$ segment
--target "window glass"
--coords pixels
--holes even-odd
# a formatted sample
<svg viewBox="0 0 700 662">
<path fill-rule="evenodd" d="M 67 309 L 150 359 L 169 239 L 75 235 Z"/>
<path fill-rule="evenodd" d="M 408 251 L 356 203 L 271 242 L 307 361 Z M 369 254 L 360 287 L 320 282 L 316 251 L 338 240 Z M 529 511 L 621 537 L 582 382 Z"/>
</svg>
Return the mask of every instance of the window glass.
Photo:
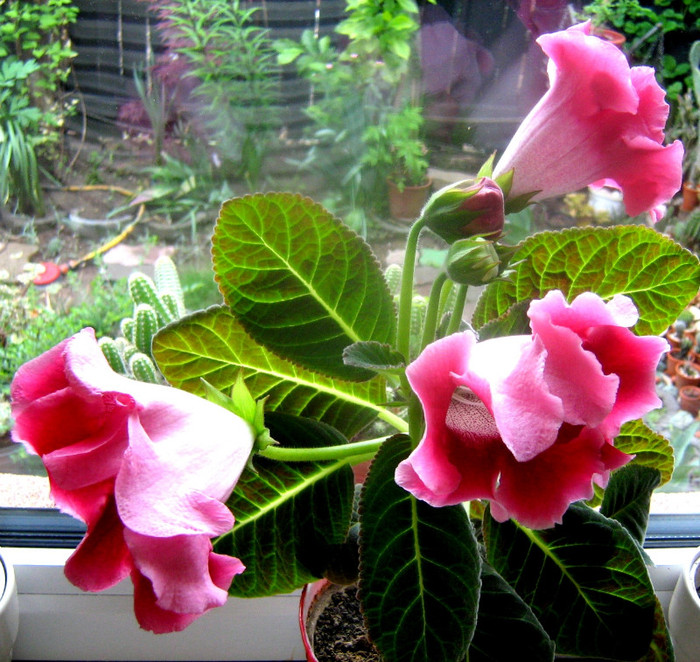
<svg viewBox="0 0 700 662">
<path fill-rule="evenodd" d="M 0 128 L 15 141 L 0 141 L 0 157 L 11 165 L 0 176 L 1 216 L 0 227 L 0 507 L 46 508 L 52 505 L 41 463 L 10 439 L 9 384 L 19 366 L 87 325 L 116 340 L 128 336 L 134 304 L 125 279 L 136 270 L 153 279 L 156 266 L 171 258 L 182 284 L 184 310 L 195 310 L 221 301 L 209 269 L 210 236 L 220 203 L 231 197 L 259 191 L 292 190 L 321 202 L 369 241 L 385 264 L 397 260 L 412 213 L 389 201 L 392 188 L 439 187 L 474 175 L 491 152 L 503 150 L 520 122 L 548 87 L 546 58 L 534 39 L 588 18 L 625 39 L 620 46 L 634 65 L 653 66 L 672 106 L 667 135 L 686 142 L 686 174 L 692 177 L 697 147 L 698 106 L 692 85 L 690 27 L 700 19 L 698 8 L 667 9 L 665 1 L 568 3 L 556 0 L 443 0 L 418 3 L 415 15 L 405 10 L 413 1 L 390 3 L 405 20 L 389 23 L 377 39 L 359 10 L 348 12 L 347 0 L 47 0 L 37 3 L 6 0 L 0 43 Z M 654 511 L 696 513 L 700 510 L 700 421 L 679 398 L 679 379 L 664 357 L 656 384 L 664 407 L 646 417 L 648 424 L 671 440 L 679 463 L 671 483 L 655 498 Z M 614 191 L 581 191 L 542 202 L 508 219 L 508 240 L 514 244 L 533 232 L 587 224 L 648 223 L 647 218 L 625 216 Z M 692 251 L 699 249 L 700 212 L 681 206 L 680 194 L 669 206 L 657 229 L 671 234 Z M 678 336 L 686 364 L 700 348 L 700 309 L 690 306 L 670 331 Z M 437 241 L 422 254 L 417 289 L 426 292 L 445 248 Z"/>
</svg>

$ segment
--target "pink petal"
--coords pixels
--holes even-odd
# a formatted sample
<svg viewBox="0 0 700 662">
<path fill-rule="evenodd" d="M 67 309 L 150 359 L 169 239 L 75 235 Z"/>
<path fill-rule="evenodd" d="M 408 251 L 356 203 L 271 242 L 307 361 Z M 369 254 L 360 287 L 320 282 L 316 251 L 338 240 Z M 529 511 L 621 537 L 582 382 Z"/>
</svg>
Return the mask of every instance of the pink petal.
<svg viewBox="0 0 700 662">
<path fill-rule="evenodd" d="M 565 428 L 562 432 L 562 439 L 529 462 L 519 463 L 513 459 L 506 459 L 502 466 L 501 481 L 491 505 L 491 514 L 500 522 L 512 517 L 526 527 L 537 529 L 548 528 L 561 521 L 570 503 L 583 499 L 588 499 L 593 496 L 592 477 L 596 475 L 607 475 L 610 470 L 632 459 L 618 451 L 614 458 L 605 449 L 610 446 L 599 431 L 583 428 L 577 432 L 571 428 Z"/>
<path fill-rule="evenodd" d="M 213 553 L 210 539 L 204 535 L 183 535 L 170 538 L 155 538 L 141 535 L 126 529 L 125 538 L 137 569 L 150 580 L 158 608 L 180 614 L 201 614 L 210 609 L 224 604 L 228 595 L 227 591 L 235 575 L 240 574 L 245 568 L 238 559 Z"/>
<path fill-rule="evenodd" d="M 66 562 L 64 572 L 68 580 L 83 591 L 99 591 L 111 587 L 130 574 L 132 567 L 130 556 L 124 540 L 124 528 L 117 514 L 113 498 L 107 498 L 98 520 L 88 523 L 88 531 L 78 547 Z"/>
<path fill-rule="evenodd" d="M 163 426 L 156 427 L 158 418 L 132 416 L 129 422 L 129 448 L 125 453 L 122 467 L 116 482 L 115 492 L 121 519 L 131 529 L 145 535 L 167 537 L 182 534 L 202 533 L 212 537 L 229 531 L 233 525 L 233 516 L 221 502 L 228 498 L 245 466 L 253 445 L 253 437 L 248 425 L 225 409 L 191 395 L 191 419 L 182 416 L 182 405 L 167 418 L 168 437 L 163 437 Z M 176 421 L 182 422 L 180 426 L 169 430 Z M 149 430 L 154 430 L 155 442 L 149 435 Z M 161 416 L 169 416 L 165 410 Z"/>
<path fill-rule="evenodd" d="M 21 366 L 17 371 L 11 385 L 11 396 L 13 412 L 16 417 L 21 414 L 24 408 L 36 401 L 55 392 L 65 389 L 68 385 L 64 370 L 63 352 L 70 339 L 66 339 L 45 353 Z"/>
<path fill-rule="evenodd" d="M 511 196 L 538 191 L 534 199 L 541 199 L 572 192 L 600 180 L 613 180 L 623 192 L 627 212 L 632 216 L 655 210 L 677 192 L 681 183 L 683 147 L 679 141 L 664 147 L 663 129 L 668 113 L 663 90 L 658 86 L 650 69 L 643 67 L 630 68 L 624 56 L 615 46 L 588 34 L 580 25 L 565 31 L 542 35 L 537 41 L 549 57 L 550 88 L 524 120 L 495 168 L 494 177 L 515 169 Z"/>
<path fill-rule="evenodd" d="M 503 442 L 517 460 L 527 461 L 553 444 L 563 420 L 564 410 L 561 399 L 551 392 L 544 372 L 546 353 L 541 343 L 528 336 L 512 336 L 487 340 L 475 346 L 470 363 L 470 374 L 478 374 L 489 383 L 491 407 L 494 419 Z"/>
<path fill-rule="evenodd" d="M 43 456 L 43 460 L 53 484 L 65 490 L 75 489 L 116 477 L 122 464 L 123 455 L 127 447 L 127 419 L 129 412 L 134 409 L 135 403 L 129 398 L 116 394 L 115 398 L 104 397 L 114 403 L 102 426 L 94 436 L 62 447 Z"/>
</svg>

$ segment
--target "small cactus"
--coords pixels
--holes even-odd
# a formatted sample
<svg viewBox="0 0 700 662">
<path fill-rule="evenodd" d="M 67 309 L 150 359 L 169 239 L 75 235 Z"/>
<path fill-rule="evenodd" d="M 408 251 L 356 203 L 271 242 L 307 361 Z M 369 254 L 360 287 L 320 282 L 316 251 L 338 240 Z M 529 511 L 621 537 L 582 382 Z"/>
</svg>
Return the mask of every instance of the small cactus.
<svg viewBox="0 0 700 662">
<path fill-rule="evenodd" d="M 157 290 L 162 299 L 166 295 L 173 296 L 176 304 L 175 319 L 184 316 L 186 311 L 184 303 L 184 297 L 178 273 L 175 265 L 171 258 L 167 256 L 161 256 L 156 260 L 154 277 Z"/>
<path fill-rule="evenodd" d="M 155 311 L 151 305 L 145 303 L 141 303 L 137 305 L 135 312 L 135 344 L 139 351 L 148 356 L 151 356 L 151 345 L 154 336 L 160 326 L 158 317 Z"/>
<path fill-rule="evenodd" d="M 143 305 L 148 305 L 157 315 L 160 327 L 174 320 L 175 318 L 171 311 L 163 302 L 156 288 L 154 281 L 144 274 L 139 272 L 131 274 L 128 281 L 129 293 L 136 307 Z"/>
<path fill-rule="evenodd" d="M 175 265 L 169 257 L 161 257 L 155 263 L 155 280 L 140 272 L 132 273 L 128 280 L 129 294 L 134 304 L 133 317 L 124 318 L 120 324 L 121 336 L 115 339 L 107 338 L 100 339 L 100 345 L 110 365 L 115 371 L 144 382 L 158 383 L 164 380 L 152 358 L 151 347 L 154 335 L 165 325 L 178 319 L 186 313 L 182 289 Z"/>
<path fill-rule="evenodd" d="M 109 337 L 99 338 L 98 345 L 108 362 L 111 368 L 116 372 L 122 374 L 127 374 L 127 369 L 123 357 L 115 340 Z"/>
<path fill-rule="evenodd" d="M 159 374 L 153 362 L 150 357 L 140 352 L 137 352 L 131 356 L 129 363 L 129 369 L 134 378 L 140 381 L 151 383 L 159 383 L 160 379 Z"/>
<path fill-rule="evenodd" d="M 400 288 L 402 273 L 402 267 L 396 264 L 390 264 L 385 268 L 384 277 L 391 295 L 398 295 Z"/>
<path fill-rule="evenodd" d="M 135 340 L 135 321 L 132 317 L 121 319 L 120 327 L 120 331 L 123 337 L 131 343 L 133 344 Z"/>
</svg>

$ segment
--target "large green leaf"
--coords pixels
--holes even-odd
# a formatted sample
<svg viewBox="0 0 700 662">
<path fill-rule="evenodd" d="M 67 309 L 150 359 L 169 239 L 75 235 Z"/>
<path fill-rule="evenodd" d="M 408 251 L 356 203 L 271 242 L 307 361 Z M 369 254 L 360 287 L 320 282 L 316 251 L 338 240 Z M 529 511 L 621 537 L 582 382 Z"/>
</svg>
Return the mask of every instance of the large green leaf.
<svg viewBox="0 0 700 662">
<path fill-rule="evenodd" d="M 672 445 L 665 437 L 653 431 L 642 420 L 635 420 L 623 424 L 620 432 L 615 439 L 615 447 L 622 452 L 635 456 L 632 462 L 638 465 L 658 470 L 660 474 L 660 485 L 667 483 L 671 478 L 674 468 L 674 454 Z"/>
<path fill-rule="evenodd" d="M 360 596 L 371 638 L 387 661 L 440 662 L 461 661 L 465 657 L 475 626 L 480 584 L 480 561 L 474 534 L 465 509 L 461 506 L 436 508 L 416 499 L 396 484 L 394 474 L 397 464 L 409 454 L 411 447 L 409 439 L 400 435 L 384 443 L 373 462 L 362 492 L 360 506 Z"/>
<path fill-rule="evenodd" d="M 354 491 L 354 482 L 351 468 L 342 462 L 282 463 L 256 457 L 254 470 L 245 470 L 227 504 L 237 520 L 232 531 L 215 541 L 215 551 L 240 558 L 247 569 L 232 584 L 230 593 L 242 597 L 257 597 L 289 592 L 320 576 L 316 563 L 326 556 L 329 547 L 340 544 L 346 536 L 350 521 Z M 273 413 L 265 418 L 272 435 L 283 446 L 299 447 L 337 445 L 346 442 L 333 428 L 307 419 Z"/>
<path fill-rule="evenodd" d="M 569 301 L 582 292 L 591 291 L 606 299 L 618 294 L 626 294 L 633 299 L 640 312 L 640 319 L 634 330 L 640 334 L 659 334 L 669 326 L 700 288 L 700 264 L 695 256 L 668 238 L 647 227 L 635 225 L 606 228 L 575 228 L 554 232 L 544 232 L 528 238 L 513 257 L 513 263 L 523 261 L 515 267 L 516 273 L 506 281 L 498 281 L 489 285 L 480 299 L 474 314 L 473 324 L 477 328 L 502 315 L 516 302 L 542 297 L 549 290 L 560 289 Z"/>
<path fill-rule="evenodd" d="M 218 306 L 194 314 L 164 328 L 153 339 L 153 353 L 163 374 L 172 385 L 200 395 L 204 394 L 203 378 L 223 392 L 228 392 L 241 371 L 250 391 L 255 399 L 267 396 L 266 410 L 279 410 L 320 420 L 336 427 L 350 437 L 384 410 L 377 404 L 387 399 L 383 380 L 379 377 L 364 383 L 345 382 L 302 369 L 266 350 L 253 341 L 225 306 Z"/>
<path fill-rule="evenodd" d="M 507 582 L 487 563 L 483 563 L 481 573 L 481 592 L 476 630 L 469 651 L 468 662 L 511 662 L 515 660 L 546 662 L 554 659 L 554 644 L 537 620 L 530 608 Z"/>
<path fill-rule="evenodd" d="M 345 379 L 367 379 L 374 373 L 343 363 L 343 349 L 354 342 L 372 340 L 383 343 L 392 343 L 395 335 L 396 317 L 393 303 L 378 263 L 367 244 L 339 220 L 310 199 L 288 193 L 268 193 L 230 200 L 222 207 L 214 234 L 212 251 L 215 276 L 226 302 L 252 337 L 278 354 L 308 368 Z"/>
<path fill-rule="evenodd" d="M 658 470 L 638 464 L 631 463 L 614 472 L 605 491 L 600 510 L 601 514 L 614 519 L 622 524 L 639 544 L 643 544 L 647 527 L 652 492 L 660 483 L 660 474 Z"/>
<path fill-rule="evenodd" d="M 619 523 L 580 503 L 572 505 L 564 516 L 562 524 L 549 529 L 536 531 L 525 528 L 512 521 L 499 524 L 489 516 L 484 519 L 483 529 L 488 561 L 532 609 L 538 619 L 555 643 L 557 653 L 609 659 L 636 660 L 648 651 L 654 629 L 655 596 L 642 556 L 634 540 Z"/>
</svg>

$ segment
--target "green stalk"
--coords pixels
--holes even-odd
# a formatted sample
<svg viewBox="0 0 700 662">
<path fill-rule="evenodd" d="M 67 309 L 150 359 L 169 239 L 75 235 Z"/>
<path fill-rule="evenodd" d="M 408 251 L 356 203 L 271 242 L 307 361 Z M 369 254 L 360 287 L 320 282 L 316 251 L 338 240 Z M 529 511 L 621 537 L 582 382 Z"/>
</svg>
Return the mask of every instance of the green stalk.
<svg viewBox="0 0 700 662">
<path fill-rule="evenodd" d="M 288 448 L 271 445 L 262 450 L 258 454 L 269 459 L 287 462 L 297 462 L 320 461 L 354 458 L 358 462 L 374 455 L 388 437 L 367 440 L 334 446 L 307 448 Z"/>
<path fill-rule="evenodd" d="M 435 336 L 440 309 L 441 293 L 443 286 L 447 279 L 446 272 L 441 272 L 436 278 L 433 283 L 429 297 L 424 326 L 424 329 L 421 341 L 421 350 L 435 340 Z"/>
<path fill-rule="evenodd" d="M 449 335 L 458 331 L 464 310 L 468 287 L 465 285 L 459 285 L 455 303 L 446 334 Z"/>
<path fill-rule="evenodd" d="M 403 266 L 401 288 L 399 298 L 398 328 L 397 347 L 398 351 L 408 360 L 410 356 L 410 337 L 411 315 L 416 257 L 419 236 L 425 224 L 425 220 L 421 217 L 411 227 L 407 240 Z M 405 373 L 401 377 L 402 388 L 409 402 L 408 411 L 409 435 L 415 444 L 419 438 L 422 421 L 420 403 L 413 393 Z"/>
<path fill-rule="evenodd" d="M 419 235 L 426 222 L 421 218 L 412 225 L 407 240 L 402 275 L 401 288 L 399 298 L 398 327 L 397 349 L 407 360 L 410 355 L 410 336 L 411 314 L 416 256 Z"/>
</svg>

